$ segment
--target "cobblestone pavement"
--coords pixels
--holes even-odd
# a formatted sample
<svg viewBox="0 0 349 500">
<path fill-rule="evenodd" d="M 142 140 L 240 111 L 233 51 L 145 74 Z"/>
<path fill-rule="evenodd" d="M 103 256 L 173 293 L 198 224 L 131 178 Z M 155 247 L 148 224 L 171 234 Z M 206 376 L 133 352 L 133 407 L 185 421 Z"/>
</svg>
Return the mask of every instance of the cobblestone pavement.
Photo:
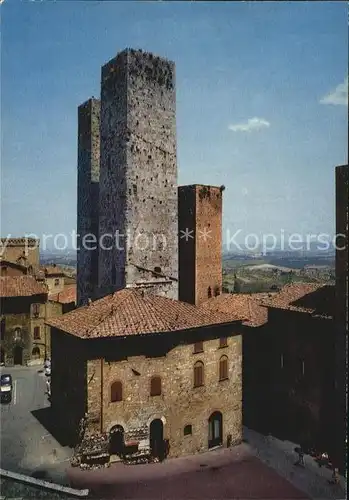
<svg viewBox="0 0 349 500">
<path fill-rule="evenodd" d="M 211 499 L 306 499 L 310 497 L 298 490 L 282 477 L 251 454 L 246 443 L 230 449 L 220 449 L 193 456 L 167 460 L 162 463 L 128 466 L 121 463 L 115 464 L 108 468 L 90 471 L 83 471 L 71 468 L 67 471 L 71 486 L 77 488 L 88 488 L 95 498 L 130 499 L 148 500 Z"/>
<path fill-rule="evenodd" d="M 345 478 L 341 477 L 340 485 L 330 485 L 329 481 L 332 475 L 331 471 L 325 467 L 320 468 L 313 458 L 305 454 L 305 468 L 293 466 L 298 457 L 294 451 L 294 449 L 298 444 L 287 441 L 282 441 L 270 436 L 265 436 L 249 429 L 244 429 L 244 436 L 249 445 L 251 452 L 265 464 L 271 467 L 280 475 L 292 483 L 295 487 L 304 492 L 312 499 L 323 499 L 330 500 L 346 498 L 346 482 Z"/>
<path fill-rule="evenodd" d="M 39 500 L 43 499 L 52 500 L 66 500 L 76 498 L 62 493 L 57 493 L 51 490 L 45 490 L 41 488 L 28 485 L 12 480 L 8 478 L 1 478 L 0 483 L 0 500 L 18 500 L 37 499 Z"/>
<path fill-rule="evenodd" d="M 1 367 L 0 373 L 10 373 L 13 378 L 13 396 L 11 404 L 1 404 L 1 427 L 0 431 L 1 443 L 1 465 L 3 469 L 28 475 L 64 484 L 65 480 L 65 471 L 71 452 L 69 448 L 62 446 L 52 435 L 48 427 L 50 407 L 45 394 L 46 384 L 45 377 L 38 366 L 30 367 Z"/>
</svg>

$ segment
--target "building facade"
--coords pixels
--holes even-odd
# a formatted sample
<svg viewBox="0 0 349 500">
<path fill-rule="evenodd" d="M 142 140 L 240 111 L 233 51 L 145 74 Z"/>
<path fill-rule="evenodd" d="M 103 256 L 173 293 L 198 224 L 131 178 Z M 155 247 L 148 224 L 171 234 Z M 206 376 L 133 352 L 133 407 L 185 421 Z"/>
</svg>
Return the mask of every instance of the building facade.
<svg viewBox="0 0 349 500">
<path fill-rule="evenodd" d="M 99 214 L 99 186 L 100 164 L 100 103 L 98 99 L 92 98 L 78 107 L 78 167 L 77 190 L 77 278 L 77 300 L 78 306 L 86 304 L 89 298 L 93 300 L 98 283 L 98 236 Z"/>
<path fill-rule="evenodd" d="M 18 277 L 0 277 L 1 314 L 1 363 L 8 365 L 24 365 L 34 359 L 44 358 L 49 348 L 49 341 L 48 328 L 45 324 L 47 317 L 46 305 L 47 301 L 48 293 L 47 287 L 42 283 L 38 283 L 33 276 L 22 276 Z"/>
<path fill-rule="evenodd" d="M 224 187 L 220 187 L 200 185 L 190 185 L 178 187 L 179 235 L 179 299 L 192 304 L 198 305 L 210 298 L 219 295 L 222 291 L 222 195 Z"/>
<path fill-rule="evenodd" d="M 132 286 L 150 288 L 159 294 L 176 299 L 178 295 L 178 234 L 176 131 L 175 73 L 174 63 L 145 52 L 126 49 L 102 67 L 101 86 L 101 145 L 99 234 L 103 241 L 99 253 L 99 295 L 103 296 L 116 290 Z"/>
<path fill-rule="evenodd" d="M 1 254 L 1 258 L 8 261 L 12 262 L 16 262 L 23 265 L 27 267 L 30 265 L 33 267 L 38 267 L 40 259 L 39 252 L 40 241 L 38 239 L 22 237 L 23 238 L 1 238 L 0 242 Z"/>
<path fill-rule="evenodd" d="M 50 323 L 52 328 L 52 357 L 51 402 L 53 411 L 74 442 L 82 419 L 86 416 L 86 432 L 92 434 L 108 434 L 111 454 L 120 453 L 120 439 L 115 439 L 114 433 L 122 433 L 122 449 L 134 454 L 149 453 L 156 455 L 165 440 L 168 444 L 168 455 L 173 457 L 200 452 L 219 445 L 228 446 L 242 440 L 242 424 L 241 337 L 238 331 L 238 321 L 232 321 L 221 314 L 201 311 L 194 306 L 154 295 L 142 294 L 138 291 L 125 289 L 72 312 Z"/>
</svg>

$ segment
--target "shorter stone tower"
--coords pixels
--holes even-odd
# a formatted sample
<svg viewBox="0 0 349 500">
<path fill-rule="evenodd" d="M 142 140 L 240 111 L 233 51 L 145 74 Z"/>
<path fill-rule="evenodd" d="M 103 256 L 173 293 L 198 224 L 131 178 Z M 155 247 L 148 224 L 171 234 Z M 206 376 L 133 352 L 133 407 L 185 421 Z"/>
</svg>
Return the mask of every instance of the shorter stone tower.
<svg viewBox="0 0 349 500">
<path fill-rule="evenodd" d="M 98 282 L 98 247 L 99 194 L 100 156 L 100 101 L 92 98 L 78 107 L 78 142 L 77 219 L 77 305 L 81 306 L 87 304 L 89 297 L 93 300 Z"/>
<path fill-rule="evenodd" d="M 179 235 L 179 300 L 198 305 L 211 297 L 218 295 L 222 292 L 222 194 L 224 187 L 200 185 L 179 186 L 178 191 Z"/>
</svg>

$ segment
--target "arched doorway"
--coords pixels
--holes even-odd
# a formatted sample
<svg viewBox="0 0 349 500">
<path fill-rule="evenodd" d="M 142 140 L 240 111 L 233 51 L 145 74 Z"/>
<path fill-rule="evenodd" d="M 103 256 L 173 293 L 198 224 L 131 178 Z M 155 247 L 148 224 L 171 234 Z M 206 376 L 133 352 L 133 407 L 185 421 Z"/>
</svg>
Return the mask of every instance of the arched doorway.
<svg viewBox="0 0 349 500">
<path fill-rule="evenodd" d="M 213 447 L 222 445 L 223 439 L 223 422 L 222 413 L 217 411 L 212 414 L 209 418 L 208 423 L 208 429 L 209 433 L 208 438 L 208 449 Z"/>
<path fill-rule="evenodd" d="M 37 359 L 40 358 L 40 348 L 38 346 L 34 346 L 32 350 L 32 357 Z"/>
<path fill-rule="evenodd" d="M 3 348 L 1 346 L 0 351 L 0 364 L 4 364 L 5 362 L 5 352 Z"/>
<path fill-rule="evenodd" d="M 159 458 L 161 461 L 164 457 L 164 450 L 163 427 L 163 423 L 161 419 L 156 419 L 151 422 L 150 427 L 150 445 L 151 453 L 154 458 Z"/>
<path fill-rule="evenodd" d="M 109 450 L 110 454 L 113 455 L 122 455 L 124 448 L 124 428 L 120 425 L 115 425 L 117 426 L 112 427 L 110 431 Z"/>
<path fill-rule="evenodd" d="M 23 348 L 20 346 L 15 346 L 13 352 L 14 365 L 22 365 L 23 363 Z"/>
</svg>

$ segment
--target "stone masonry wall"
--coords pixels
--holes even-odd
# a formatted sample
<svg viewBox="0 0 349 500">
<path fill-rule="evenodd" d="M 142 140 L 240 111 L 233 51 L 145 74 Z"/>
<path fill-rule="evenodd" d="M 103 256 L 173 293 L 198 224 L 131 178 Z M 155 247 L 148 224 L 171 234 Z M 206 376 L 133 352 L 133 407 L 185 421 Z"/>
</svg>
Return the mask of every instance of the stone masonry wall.
<svg viewBox="0 0 349 500">
<path fill-rule="evenodd" d="M 96 249 L 91 249 L 94 245 L 90 237 L 87 241 L 86 235 L 93 234 L 98 239 L 99 203 L 99 170 L 100 148 L 100 101 L 93 98 L 78 107 L 78 182 L 77 205 L 77 227 L 78 241 L 77 264 L 77 302 L 78 306 L 86 304 L 89 298 L 93 298 L 98 284 L 98 244 Z"/>
<path fill-rule="evenodd" d="M 121 238 L 118 250 L 101 250 L 99 263 L 101 295 L 131 285 L 156 285 L 156 292 L 177 299 L 178 292 L 177 181 L 175 99 L 174 63 L 141 51 L 125 50 L 102 68 L 101 119 L 101 155 L 100 232 L 115 234 L 117 230 L 128 237 Z"/>
<path fill-rule="evenodd" d="M 149 426 L 153 419 L 162 419 L 164 426 L 164 438 L 169 440 L 171 457 L 205 451 L 208 447 L 208 419 L 213 412 L 220 411 L 223 415 L 223 445 L 227 443 L 227 436 L 231 433 L 233 444 L 241 441 L 242 423 L 242 384 L 241 380 L 242 352 L 241 335 L 228 338 L 228 347 L 219 348 L 219 338 L 204 341 L 204 353 L 193 354 L 193 344 L 179 345 L 168 352 L 166 356 L 154 358 L 142 356 L 134 356 L 118 362 L 95 360 L 88 361 L 87 370 L 88 411 L 95 423 L 89 426 L 89 431 L 101 431 L 101 424 L 104 432 L 108 432 L 116 425 L 121 425 L 125 432 L 125 441 L 135 439 L 139 441 L 139 446 L 147 448 L 149 444 Z M 198 361 L 203 361 L 205 368 L 204 387 L 193 388 L 193 366 Z M 120 380 L 123 385 L 123 401 L 110 403 L 110 388 L 112 381 Z M 228 356 L 229 372 L 229 380 L 219 381 L 219 360 L 222 355 Z M 162 394 L 158 396 L 150 396 L 150 378 L 156 375 L 162 378 Z M 186 425 L 192 425 L 192 435 L 184 436 L 183 430 Z M 101 391 L 103 395 L 103 405 L 101 413 Z"/>
</svg>

